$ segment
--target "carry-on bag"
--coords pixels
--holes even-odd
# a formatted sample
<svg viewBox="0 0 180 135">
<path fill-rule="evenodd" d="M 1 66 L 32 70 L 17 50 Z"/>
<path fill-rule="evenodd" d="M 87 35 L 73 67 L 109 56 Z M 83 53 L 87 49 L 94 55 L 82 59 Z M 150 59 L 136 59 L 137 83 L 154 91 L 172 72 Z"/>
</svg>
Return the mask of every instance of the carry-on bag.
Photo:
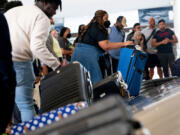
<svg viewBox="0 0 180 135">
<path fill-rule="evenodd" d="M 129 95 L 129 94 L 127 90 L 127 85 L 122 78 L 121 72 L 119 71 L 115 73 L 114 73 L 111 75 L 102 80 L 97 83 L 93 85 L 93 95 L 94 93 L 93 98 L 94 100 L 92 101 L 96 101 L 102 98 L 103 97 L 108 96 L 114 94 L 118 94 L 122 96 L 125 96 L 125 94 Z"/>
<path fill-rule="evenodd" d="M 74 62 L 67 65 L 68 66 L 61 67 L 55 71 L 50 72 L 40 83 L 40 102 L 41 100 L 40 111 L 41 113 L 48 112 L 51 110 L 56 109 L 62 106 L 76 102 L 82 101 L 86 101 L 88 103 L 92 102 L 91 101 L 92 95 L 92 86 L 89 73 L 79 62 Z"/>
<path fill-rule="evenodd" d="M 118 68 L 118 69 L 116 70 L 121 71 L 123 79 L 127 84 L 128 86 L 128 90 L 130 94 L 130 96 L 135 96 L 139 95 L 139 93 L 141 86 L 142 79 L 145 66 L 147 59 L 147 55 L 146 53 L 135 49 L 123 48 L 122 47 L 120 54 Z"/>
<path fill-rule="evenodd" d="M 174 66 L 175 74 L 176 76 L 180 77 L 180 58 L 178 59 L 174 62 Z"/>
</svg>

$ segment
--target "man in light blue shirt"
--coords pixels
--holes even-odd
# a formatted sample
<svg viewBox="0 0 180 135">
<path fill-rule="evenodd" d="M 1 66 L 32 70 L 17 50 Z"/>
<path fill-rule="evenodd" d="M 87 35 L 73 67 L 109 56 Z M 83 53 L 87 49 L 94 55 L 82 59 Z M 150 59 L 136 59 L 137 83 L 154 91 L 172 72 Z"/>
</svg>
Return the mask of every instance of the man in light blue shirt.
<svg viewBox="0 0 180 135">
<path fill-rule="evenodd" d="M 125 33 L 126 32 L 122 29 L 127 26 L 126 23 L 126 18 L 123 16 L 119 16 L 117 19 L 115 24 L 110 28 L 109 33 L 109 41 L 112 42 L 124 42 Z M 119 49 L 110 50 L 109 53 L 112 59 L 113 73 L 117 71 L 119 57 L 121 48 L 117 48 Z"/>
</svg>

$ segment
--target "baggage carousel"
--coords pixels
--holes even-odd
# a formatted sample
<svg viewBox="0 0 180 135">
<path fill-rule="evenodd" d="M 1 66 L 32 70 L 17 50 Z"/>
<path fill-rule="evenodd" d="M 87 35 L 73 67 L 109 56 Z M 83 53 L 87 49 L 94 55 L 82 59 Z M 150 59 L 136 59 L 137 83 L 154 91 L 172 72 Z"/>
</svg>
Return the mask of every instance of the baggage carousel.
<svg viewBox="0 0 180 135">
<path fill-rule="evenodd" d="M 180 106 L 179 108 L 180 102 L 180 78 L 174 77 L 170 77 L 172 78 L 159 79 L 150 81 L 146 81 L 142 83 L 141 92 L 139 96 L 128 99 L 128 103 L 131 107 L 133 114 L 134 118 L 140 121 L 144 126 L 144 127 L 149 129 L 151 133 L 151 135 L 180 135 Z"/>
</svg>

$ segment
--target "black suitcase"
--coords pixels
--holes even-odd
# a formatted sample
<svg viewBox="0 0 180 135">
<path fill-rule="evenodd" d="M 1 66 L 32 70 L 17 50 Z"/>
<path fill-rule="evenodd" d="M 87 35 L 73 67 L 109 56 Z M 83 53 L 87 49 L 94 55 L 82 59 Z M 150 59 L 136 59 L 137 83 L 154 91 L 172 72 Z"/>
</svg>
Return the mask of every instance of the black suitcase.
<svg viewBox="0 0 180 135">
<path fill-rule="evenodd" d="M 174 66 L 175 74 L 176 76 L 180 77 L 180 58 L 178 59 L 174 62 Z"/>
<path fill-rule="evenodd" d="M 114 73 L 106 78 L 93 85 L 93 91 L 94 97 L 93 95 L 94 101 L 96 101 L 101 98 L 108 95 L 115 94 L 120 94 L 121 96 L 125 96 L 125 93 L 126 91 L 128 95 L 127 87 L 126 83 L 123 81 L 122 76 L 120 71 L 119 71 L 115 73 Z"/>
<path fill-rule="evenodd" d="M 71 116 L 66 119 L 64 119 L 45 127 L 35 131 L 29 133 L 29 135 L 112 135 L 134 135 L 135 129 L 137 129 L 141 128 L 141 127 L 140 123 L 132 121 L 131 116 L 128 112 L 128 110 L 126 106 L 120 96 L 112 96 L 114 97 L 109 97 L 102 100 L 93 104 L 87 108 L 83 110 L 82 110 L 76 114 Z"/>
<path fill-rule="evenodd" d="M 76 102 L 81 101 L 86 101 L 89 103 L 91 102 L 92 92 L 92 85 L 90 79 L 89 73 L 81 64 L 77 62 L 72 62 L 74 63 L 71 63 L 66 66 L 60 68 L 55 71 L 50 72 L 40 83 L 40 93 L 41 103 L 40 112 L 42 113 L 47 112 L 51 110 L 56 109 L 59 107 Z"/>
</svg>

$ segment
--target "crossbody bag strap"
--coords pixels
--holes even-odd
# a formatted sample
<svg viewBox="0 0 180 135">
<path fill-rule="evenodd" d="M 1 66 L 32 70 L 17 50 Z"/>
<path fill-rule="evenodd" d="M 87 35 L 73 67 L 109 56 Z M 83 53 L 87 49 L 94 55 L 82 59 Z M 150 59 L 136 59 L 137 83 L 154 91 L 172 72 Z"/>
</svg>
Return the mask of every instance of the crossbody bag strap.
<svg viewBox="0 0 180 135">
<path fill-rule="evenodd" d="M 151 34 L 146 41 L 146 43 L 149 41 L 156 31 L 156 29 L 154 29 Z"/>
</svg>

